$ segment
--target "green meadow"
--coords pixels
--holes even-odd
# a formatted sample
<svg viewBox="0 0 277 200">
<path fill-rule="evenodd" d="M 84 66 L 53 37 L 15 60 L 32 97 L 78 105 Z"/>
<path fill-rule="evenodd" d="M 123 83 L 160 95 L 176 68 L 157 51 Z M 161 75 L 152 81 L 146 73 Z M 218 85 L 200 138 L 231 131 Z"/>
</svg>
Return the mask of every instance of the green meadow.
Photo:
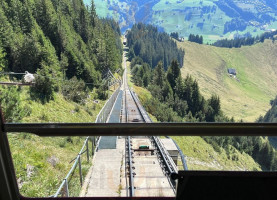
<svg viewBox="0 0 277 200">
<path fill-rule="evenodd" d="M 277 44 L 270 40 L 267 40 L 263 43 L 259 43 L 252 46 L 245 46 L 241 48 L 220 48 L 207 45 L 201 45 L 189 42 L 178 42 L 179 48 L 184 48 L 186 53 L 182 70 L 182 74 L 184 77 L 189 74 L 196 78 L 200 86 L 200 89 L 204 96 L 208 97 L 214 94 L 219 95 L 221 102 L 221 106 L 225 114 L 230 117 L 234 117 L 237 121 L 241 119 L 246 122 L 254 122 L 260 115 L 264 115 L 270 107 L 270 102 L 277 94 L 277 70 L 276 66 L 277 60 L 274 52 L 277 52 Z M 234 68 L 237 72 L 236 78 L 230 77 L 226 70 L 229 68 Z"/>
</svg>

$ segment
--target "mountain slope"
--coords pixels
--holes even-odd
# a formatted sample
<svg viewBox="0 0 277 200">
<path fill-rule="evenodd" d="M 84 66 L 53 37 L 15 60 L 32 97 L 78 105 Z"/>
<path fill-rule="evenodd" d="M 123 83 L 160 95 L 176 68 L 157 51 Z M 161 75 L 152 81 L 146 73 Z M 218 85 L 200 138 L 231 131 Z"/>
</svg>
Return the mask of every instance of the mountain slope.
<svg viewBox="0 0 277 200">
<path fill-rule="evenodd" d="M 277 44 L 272 42 L 271 40 L 266 40 L 265 42 L 250 46 L 235 49 L 221 48 L 205 45 L 200 45 L 195 43 L 187 42 L 177 43 L 179 47 L 184 48 L 186 53 L 182 70 L 183 77 L 190 73 L 195 78 L 196 78 L 200 86 L 200 89 L 204 96 L 209 97 L 214 93 L 220 96 L 222 108 L 226 115 L 230 117 L 234 116 L 236 120 L 242 119 L 245 121 L 255 121 L 260 115 L 264 115 L 270 106 L 269 102 L 276 96 L 277 92 L 277 60 L 276 56 L 277 50 Z M 238 74 L 236 79 L 229 76 L 227 72 L 227 68 L 235 68 Z"/>
<path fill-rule="evenodd" d="M 197 34 L 201 34 L 205 36 L 206 41 L 211 41 L 218 40 L 221 36 L 228 37 L 232 37 L 236 34 L 244 35 L 248 32 L 255 35 L 270 29 L 274 29 L 277 23 L 276 20 L 276 2 L 269 0 L 256 0 L 252 1 L 242 0 L 149 0 L 108 0 L 95 0 L 98 15 L 102 17 L 113 17 L 120 22 L 122 30 L 124 31 L 135 23 L 141 22 L 155 25 L 163 29 L 168 33 L 177 32 L 182 36 L 187 37 L 190 33 Z M 86 4 L 91 0 L 84 0 Z"/>
<path fill-rule="evenodd" d="M 51 122 L 68 123 L 73 122 L 77 123 L 94 122 L 98 113 L 105 103 L 103 100 L 109 95 L 101 76 L 108 68 L 113 72 L 121 67 L 121 50 L 120 33 L 115 22 L 97 18 L 94 14 L 94 9 L 87 10 L 82 1 L 54 0 L 11 0 L 0 2 L 0 62 L 1 82 L 20 82 L 25 78 L 14 73 L 27 71 L 34 74 L 36 82 L 29 87 L 7 86 L 0 85 L 0 104 L 6 122 L 21 123 L 47 123 Z M 51 137 L 45 138 L 25 133 L 10 133 L 8 137 L 19 188 L 21 195 L 32 197 L 45 197 L 54 195 L 71 167 L 83 144 L 85 138 L 79 137 Z M 70 178 L 69 185 L 70 195 L 80 195 L 79 173 L 75 172 Z M 82 172 L 84 177 L 91 164 L 82 157 Z M 11 74 L 9 77 L 5 73 Z"/>
</svg>

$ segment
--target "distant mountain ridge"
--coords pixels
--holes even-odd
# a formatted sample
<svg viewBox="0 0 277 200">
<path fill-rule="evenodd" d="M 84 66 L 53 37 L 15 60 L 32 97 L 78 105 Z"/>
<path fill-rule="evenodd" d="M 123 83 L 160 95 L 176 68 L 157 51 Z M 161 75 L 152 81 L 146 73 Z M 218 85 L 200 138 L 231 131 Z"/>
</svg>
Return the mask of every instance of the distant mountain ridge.
<svg viewBox="0 0 277 200">
<path fill-rule="evenodd" d="M 277 2 L 274 0 L 255 0 L 251 1 L 245 0 L 148 0 L 94 0 L 96 6 L 97 12 L 100 17 L 112 17 L 119 21 L 122 32 L 129 28 L 135 23 L 141 22 L 155 25 L 169 33 L 173 32 L 177 32 L 184 37 L 188 37 L 190 33 L 203 35 L 206 41 L 213 41 L 223 37 L 232 38 L 241 35 L 249 34 L 256 35 L 266 31 L 269 31 L 277 27 Z M 91 0 L 83 0 L 87 3 Z"/>
</svg>

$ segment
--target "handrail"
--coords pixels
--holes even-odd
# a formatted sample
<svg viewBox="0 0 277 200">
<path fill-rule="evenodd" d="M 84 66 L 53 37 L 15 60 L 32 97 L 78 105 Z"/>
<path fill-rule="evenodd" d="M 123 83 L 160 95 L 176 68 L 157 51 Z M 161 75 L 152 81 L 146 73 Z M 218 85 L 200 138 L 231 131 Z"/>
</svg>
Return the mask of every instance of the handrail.
<svg viewBox="0 0 277 200">
<path fill-rule="evenodd" d="M 112 107 L 115 102 L 120 90 L 120 85 L 118 88 L 112 95 L 105 104 L 97 116 L 95 123 L 106 123 L 108 117 L 111 111 Z"/>
<path fill-rule="evenodd" d="M 65 195 L 65 197 L 69 197 L 69 183 L 70 175 L 74 172 L 77 167 L 78 163 L 79 165 L 79 170 L 80 184 L 82 187 L 83 183 L 82 170 L 81 155 L 87 152 L 87 160 L 89 163 L 89 147 L 88 143 L 90 138 L 91 138 L 92 144 L 92 156 L 94 153 L 94 147 L 96 151 L 98 148 L 99 143 L 98 141 L 96 145 L 95 143 L 95 139 L 94 137 L 94 142 L 92 138 L 93 137 L 87 137 L 78 155 L 73 161 L 75 160 L 75 162 L 66 176 L 63 180 L 55 195 L 51 196 L 55 198 L 59 196 L 61 193 L 62 189 L 64 189 L 66 193 L 61 195 Z M 106 122 L 112 107 L 119 93 L 120 89 L 120 87 L 116 90 L 105 104 L 99 113 L 96 119 L 95 123 L 104 123 Z M 85 152 L 84 150 L 85 146 L 86 148 Z"/>
<path fill-rule="evenodd" d="M 185 156 L 179 146 L 176 142 L 175 140 L 168 136 L 165 137 L 168 138 L 172 140 L 177 148 L 181 158 L 184 170 L 188 170 L 187 163 L 185 157 Z"/>
<path fill-rule="evenodd" d="M 150 117 L 148 115 L 144 107 L 142 106 L 141 105 L 138 98 L 136 96 L 133 91 L 129 88 L 130 93 L 134 100 L 136 105 L 137 105 L 138 109 L 138 110 L 140 113 L 142 117 L 146 124 L 147 123 L 152 123 L 152 121 Z"/>
<path fill-rule="evenodd" d="M 56 198 L 57 197 L 60 195 L 63 188 L 65 188 L 65 194 L 61 194 L 63 195 L 65 195 L 65 197 L 69 197 L 69 186 L 70 176 L 75 170 L 77 166 L 78 163 L 79 165 L 79 170 L 80 182 L 81 186 L 83 184 L 82 171 L 81 155 L 85 152 L 87 152 L 87 160 L 89 163 L 89 152 L 88 145 L 89 139 L 92 137 L 87 137 L 83 145 L 83 146 L 78 155 L 75 159 L 75 161 L 73 165 L 68 173 L 62 182 L 56 193 L 52 197 Z M 92 147 L 94 146 L 93 141 L 92 139 Z M 84 152 L 84 149 L 86 146 L 86 150 Z M 93 151 L 92 154 L 93 156 Z"/>
</svg>

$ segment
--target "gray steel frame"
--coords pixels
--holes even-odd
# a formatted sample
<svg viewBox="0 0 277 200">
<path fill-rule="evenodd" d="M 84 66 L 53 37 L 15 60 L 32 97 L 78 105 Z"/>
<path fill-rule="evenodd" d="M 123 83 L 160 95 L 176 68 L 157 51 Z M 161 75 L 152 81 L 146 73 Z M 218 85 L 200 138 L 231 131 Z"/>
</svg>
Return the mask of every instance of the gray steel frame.
<svg viewBox="0 0 277 200">
<path fill-rule="evenodd" d="M 139 135 L 148 136 L 277 136 L 277 123 L 143 123 L 137 124 L 133 123 L 123 124 L 90 123 L 35 123 L 27 123 L 25 124 L 13 123 L 2 124 L 2 132 L 21 132 L 32 133 L 42 137 L 49 136 L 100 136 L 98 135 L 107 136 L 141 136 Z"/>
<path fill-rule="evenodd" d="M 16 200 L 23 199 L 21 198 L 17 184 L 16 178 L 7 136 L 7 132 L 12 133 L 21 132 L 32 133 L 41 136 L 100 136 L 98 135 L 107 136 L 119 136 L 117 135 L 126 136 L 135 135 L 146 136 L 185 136 L 277 136 L 277 123 L 161 123 L 157 124 L 153 123 L 131 124 L 106 124 L 88 123 L 84 124 L 70 123 L 67 124 L 63 123 L 43 123 L 35 124 L 31 123 L 27 124 L 22 124 L 16 123 L 10 124 L 4 122 L 1 110 L 0 111 L 0 127 L 1 125 L 0 134 L 0 182 L 1 188 L 0 199 L 11 200 Z M 266 175 L 276 177 L 277 172 L 270 172 Z M 94 198 L 86 198 L 90 200 Z"/>
</svg>

